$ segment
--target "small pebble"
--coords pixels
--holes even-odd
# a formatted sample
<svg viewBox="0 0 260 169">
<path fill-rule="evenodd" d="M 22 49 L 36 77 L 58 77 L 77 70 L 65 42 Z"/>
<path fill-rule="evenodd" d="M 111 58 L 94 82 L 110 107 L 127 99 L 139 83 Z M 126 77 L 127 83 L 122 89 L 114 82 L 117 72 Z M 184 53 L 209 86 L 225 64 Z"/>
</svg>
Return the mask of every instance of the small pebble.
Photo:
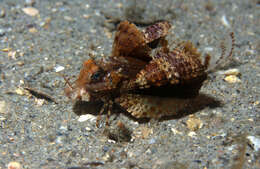
<svg viewBox="0 0 260 169">
<path fill-rule="evenodd" d="M 232 75 L 237 76 L 241 73 L 240 72 L 238 69 L 231 69 L 224 71 L 220 71 L 218 72 L 219 74 L 227 76 Z"/>
<path fill-rule="evenodd" d="M 78 122 L 82 122 L 87 121 L 95 122 L 96 120 L 96 116 L 89 114 L 85 115 L 81 115 L 78 119 Z"/>
<path fill-rule="evenodd" d="M 58 144 L 62 144 L 63 143 L 63 139 L 62 136 L 59 136 L 57 137 L 55 142 Z"/>
<path fill-rule="evenodd" d="M 29 6 L 33 6 L 35 4 L 35 0 L 25 0 L 25 4 Z"/>
<path fill-rule="evenodd" d="M 224 80 L 229 83 L 237 83 L 242 81 L 237 77 L 238 76 L 233 75 L 229 75 L 225 77 Z"/>
<path fill-rule="evenodd" d="M 64 16 L 64 18 L 65 20 L 71 22 L 75 20 L 71 17 L 69 16 Z"/>
<path fill-rule="evenodd" d="M 5 48 L 0 50 L 3 52 L 9 52 L 13 49 L 11 48 Z"/>
<path fill-rule="evenodd" d="M 4 29 L 0 29 L 0 37 L 5 35 L 6 31 Z"/>
<path fill-rule="evenodd" d="M 45 101 L 46 100 L 42 99 L 35 98 L 35 102 L 37 106 L 43 106 L 45 102 Z"/>
<path fill-rule="evenodd" d="M 56 8 L 52 8 L 51 11 L 53 13 L 55 13 L 59 10 Z"/>
<path fill-rule="evenodd" d="M 24 81 L 23 80 L 19 80 L 20 85 L 24 85 Z"/>
<path fill-rule="evenodd" d="M 55 71 L 56 72 L 60 72 L 64 70 L 65 68 L 62 66 L 58 65 L 54 67 Z"/>
<path fill-rule="evenodd" d="M 5 114 L 7 110 L 6 102 L 4 101 L 0 101 L 0 113 Z"/>
<path fill-rule="evenodd" d="M 24 64 L 24 62 L 22 61 L 18 61 L 17 64 L 19 66 L 23 66 Z"/>
<path fill-rule="evenodd" d="M 89 127 L 85 127 L 85 130 L 87 131 L 91 131 L 93 130 Z"/>
<path fill-rule="evenodd" d="M 190 137 L 194 137 L 192 138 L 196 137 L 197 134 L 193 131 L 189 132 L 188 135 Z"/>
<path fill-rule="evenodd" d="M 181 134 L 183 133 L 174 128 L 171 128 L 171 130 L 175 136 L 177 134 Z"/>
<path fill-rule="evenodd" d="M 22 167 L 20 163 L 16 162 L 10 162 L 8 165 L 8 169 L 22 169 Z"/>
<path fill-rule="evenodd" d="M 108 152 L 109 151 L 109 147 L 107 146 L 103 146 L 102 150 L 105 152 Z"/>
<path fill-rule="evenodd" d="M 139 127 L 134 130 L 134 134 L 135 138 L 144 138 L 142 139 L 148 138 L 152 133 L 153 135 L 153 129 L 143 126 L 141 126 Z"/>
<path fill-rule="evenodd" d="M 8 58 L 15 59 L 13 60 L 17 59 L 18 55 L 16 51 L 9 51 L 7 55 L 8 55 Z"/>
<path fill-rule="evenodd" d="M 112 34 L 109 30 L 105 28 L 104 31 L 106 36 L 110 39 L 112 38 Z"/>
<path fill-rule="evenodd" d="M 4 8 L 0 8 L 0 18 L 6 17 L 5 16 L 5 9 Z"/>
<path fill-rule="evenodd" d="M 26 94 L 26 91 L 25 90 L 21 88 L 17 88 L 15 91 L 16 94 L 21 95 L 22 95 L 22 96 Z"/>
<path fill-rule="evenodd" d="M 198 129 L 202 128 L 203 124 L 201 120 L 192 116 L 190 116 L 190 117 L 186 122 L 187 126 L 190 130 L 195 131 Z"/>
<path fill-rule="evenodd" d="M 110 139 L 106 140 L 109 142 L 107 143 L 111 143 L 115 144 L 117 142 L 114 140 Z"/>
<path fill-rule="evenodd" d="M 255 151 L 256 151 L 260 150 L 260 138 L 259 137 L 251 136 L 247 136 L 247 140 L 248 139 L 250 144 L 251 144 Z"/>
<path fill-rule="evenodd" d="M 48 17 L 43 21 L 38 24 L 45 29 L 48 29 L 52 20 L 51 17 Z"/>
<path fill-rule="evenodd" d="M 63 6 L 64 4 L 64 2 L 56 2 L 56 4 L 54 5 L 59 6 Z"/>
<path fill-rule="evenodd" d="M 153 138 L 149 140 L 149 144 L 153 144 L 157 141 Z"/>
<path fill-rule="evenodd" d="M 113 158 L 109 153 L 107 153 L 102 157 L 102 161 L 103 160 L 106 162 L 111 162 Z"/>
<path fill-rule="evenodd" d="M 39 13 L 38 9 L 31 7 L 26 7 L 28 8 L 24 8 L 22 9 L 24 13 L 30 16 L 35 16 L 39 14 Z"/>
<path fill-rule="evenodd" d="M 85 19 L 89 19 L 90 17 L 90 15 L 84 14 L 83 15 L 84 20 Z"/>
<path fill-rule="evenodd" d="M 65 131 L 69 130 L 68 129 L 68 127 L 66 126 L 60 126 L 60 128 L 58 129 Z"/>
<path fill-rule="evenodd" d="M 204 50 L 206 52 L 212 52 L 213 51 L 213 47 L 205 47 Z"/>
<path fill-rule="evenodd" d="M 225 15 L 224 15 L 221 17 L 221 21 L 224 26 L 229 27 L 230 27 L 230 25 Z"/>
<path fill-rule="evenodd" d="M 34 27 L 30 28 L 29 27 L 29 32 L 32 33 L 37 33 L 39 31 Z"/>
<path fill-rule="evenodd" d="M 247 121 L 254 122 L 254 119 L 250 118 L 246 120 L 249 120 Z"/>
<path fill-rule="evenodd" d="M 246 56 L 248 56 L 252 55 L 256 53 L 256 51 L 251 49 L 246 49 L 245 52 Z"/>
<path fill-rule="evenodd" d="M 237 148 L 237 145 L 232 145 L 228 147 L 227 146 L 227 150 L 232 151 Z"/>
<path fill-rule="evenodd" d="M 58 11 L 64 12 L 68 10 L 68 9 L 64 7 L 61 7 L 57 9 L 60 10 Z"/>
<path fill-rule="evenodd" d="M 148 150 L 144 153 L 148 154 L 151 154 L 152 153 L 150 149 L 146 149 Z"/>
<path fill-rule="evenodd" d="M 2 121 L 6 120 L 6 118 L 2 116 L 0 116 L 0 121 Z"/>
</svg>

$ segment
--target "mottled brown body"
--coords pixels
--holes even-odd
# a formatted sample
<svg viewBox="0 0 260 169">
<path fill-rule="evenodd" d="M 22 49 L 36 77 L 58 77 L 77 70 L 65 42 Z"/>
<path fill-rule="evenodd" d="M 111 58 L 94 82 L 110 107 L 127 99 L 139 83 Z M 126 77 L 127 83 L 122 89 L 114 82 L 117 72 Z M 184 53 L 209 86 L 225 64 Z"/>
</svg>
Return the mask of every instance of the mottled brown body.
<svg viewBox="0 0 260 169">
<path fill-rule="evenodd" d="M 168 22 L 160 22 L 148 27 L 144 31 L 140 31 L 134 24 L 125 21 L 120 23 L 116 32 L 111 55 L 106 61 L 101 60 L 97 61 L 90 59 L 84 62 L 78 78 L 73 85 L 67 85 L 66 91 L 66 95 L 74 100 L 84 100 L 90 102 L 101 100 L 105 103 L 112 102 L 119 105 L 136 118 L 141 118 L 145 117 L 152 118 L 159 118 L 163 116 L 171 116 L 186 109 L 195 101 L 199 99 L 198 94 L 201 87 L 204 81 L 207 77 L 207 72 L 210 58 L 207 54 L 203 63 L 200 54 L 191 42 L 185 42 L 172 50 L 168 49 L 167 42 L 164 38 L 167 34 L 171 26 Z M 155 50 L 154 55 L 150 54 Z"/>
<path fill-rule="evenodd" d="M 139 86 L 143 86 L 146 88 L 152 86 L 172 85 L 179 84 L 187 84 L 192 82 L 196 79 L 200 78 L 205 80 L 207 67 L 207 63 L 202 63 L 200 54 L 196 50 L 190 42 L 185 42 L 183 49 L 176 49 L 172 51 L 168 52 L 163 51 L 159 50 L 153 58 L 153 59 L 150 63 L 146 65 L 146 67 L 137 74 L 136 82 Z"/>
</svg>

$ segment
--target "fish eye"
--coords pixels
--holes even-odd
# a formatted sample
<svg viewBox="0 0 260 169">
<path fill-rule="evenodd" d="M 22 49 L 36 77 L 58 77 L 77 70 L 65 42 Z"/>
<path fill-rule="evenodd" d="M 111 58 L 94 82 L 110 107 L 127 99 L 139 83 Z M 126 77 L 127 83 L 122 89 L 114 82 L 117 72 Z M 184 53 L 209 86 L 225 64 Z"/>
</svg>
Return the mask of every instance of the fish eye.
<svg viewBox="0 0 260 169">
<path fill-rule="evenodd" d="M 98 70 L 98 71 L 93 74 L 92 73 L 91 80 L 93 82 L 95 82 L 100 80 L 104 74 L 104 72 L 102 70 Z"/>
</svg>

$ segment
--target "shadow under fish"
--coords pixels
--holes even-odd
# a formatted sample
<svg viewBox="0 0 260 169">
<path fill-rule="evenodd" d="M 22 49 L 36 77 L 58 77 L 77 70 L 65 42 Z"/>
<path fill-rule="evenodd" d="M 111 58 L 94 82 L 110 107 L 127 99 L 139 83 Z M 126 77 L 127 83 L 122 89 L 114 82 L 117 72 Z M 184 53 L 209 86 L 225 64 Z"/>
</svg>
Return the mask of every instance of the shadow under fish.
<svg viewBox="0 0 260 169">
<path fill-rule="evenodd" d="M 165 96 L 159 96 L 142 94 L 128 93 L 124 94 L 117 98 L 115 98 L 111 113 L 124 113 L 129 117 L 133 119 L 138 121 L 148 119 L 166 120 L 173 119 L 177 119 L 197 112 L 207 107 L 213 108 L 221 106 L 221 102 L 215 98 L 211 96 L 201 93 L 195 96 L 189 97 Z M 104 104 L 102 101 L 87 102 L 83 101 L 78 101 L 73 105 L 73 110 L 77 115 L 88 114 L 98 115 Z M 107 110 L 103 111 L 106 112 Z"/>
</svg>

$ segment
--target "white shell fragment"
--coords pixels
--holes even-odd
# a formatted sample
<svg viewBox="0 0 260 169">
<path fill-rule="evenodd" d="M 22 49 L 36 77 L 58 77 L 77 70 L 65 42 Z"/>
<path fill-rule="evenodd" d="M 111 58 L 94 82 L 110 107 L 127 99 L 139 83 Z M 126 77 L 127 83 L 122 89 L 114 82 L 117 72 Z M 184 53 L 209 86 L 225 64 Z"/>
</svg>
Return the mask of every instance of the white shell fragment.
<svg viewBox="0 0 260 169">
<path fill-rule="evenodd" d="M 26 7 L 28 8 L 24 8 L 22 9 L 24 13 L 30 16 L 35 16 L 39 14 L 39 13 L 38 9 L 31 7 Z"/>
<path fill-rule="evenodd" d="M 87 115 L 81 115 L 78 119 L 79 122 L 89 121 L 94 122 L 96 121 L 96 116 L 89 114 L 85 114 Z"/>
<path fill-rule="evenodd" d="M 65 68 L 62 66 L 58 65 L 54 67 L 55 71 L 56 72 L 60 72 L 64 70 Z"/>
<path fill-rule="evenodd" d="M 260 138 L 253 136 L 247 136 L 247 138 L 254 149 L 256 151 L 260 150 Z"/>
</svg>

